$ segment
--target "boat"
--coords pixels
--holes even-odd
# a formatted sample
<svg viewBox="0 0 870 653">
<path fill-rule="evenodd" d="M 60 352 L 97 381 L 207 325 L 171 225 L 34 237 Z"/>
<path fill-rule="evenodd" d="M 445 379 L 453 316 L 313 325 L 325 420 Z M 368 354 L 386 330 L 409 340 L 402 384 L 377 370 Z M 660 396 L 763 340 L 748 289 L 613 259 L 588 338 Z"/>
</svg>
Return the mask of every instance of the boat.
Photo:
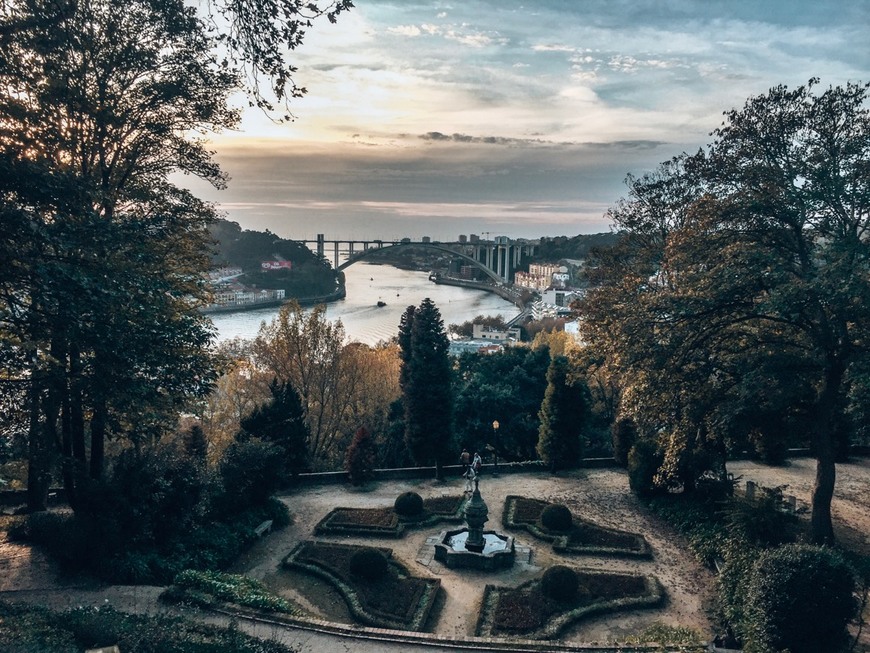
<svg viewBox="0 0 870 653">
<path fill-rule="evenodd" d="M 383 307 L 387 305 L 386 304 L 384 301 L 380 300 L 377 302 L 377 306 L 379 307 Z"/>
</svg>

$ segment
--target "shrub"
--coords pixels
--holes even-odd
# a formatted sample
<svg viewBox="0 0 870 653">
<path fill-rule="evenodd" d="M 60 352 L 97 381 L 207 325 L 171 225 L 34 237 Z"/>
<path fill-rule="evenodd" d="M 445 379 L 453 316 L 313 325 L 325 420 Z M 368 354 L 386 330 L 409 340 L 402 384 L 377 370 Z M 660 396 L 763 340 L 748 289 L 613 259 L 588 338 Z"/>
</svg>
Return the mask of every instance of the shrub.
<svg viewBox="0 0 870 653">
<path fill-rule="evenodd" d="M 362 485 L 372 477 L 375 464 L 375 449 L 373 440 L 367 429 L 361 427 L 356 432 L 346 454 L 345 463 L 345 469 L 352 484 L 356 486 Z"/>
<path fill-rule="evenodd" d="M 235 514 L 244 511 L 252 506 L 265 504 L 270 496 L 279 488 L 284 479 L 284 462 L 280 448 L 273 444 L 252 440 L 242 442 L 236 441 L 227 448 L 220 463 L 220 475 L 223 486 L 223 492 L 218 503 L 223 513 Z"/>
<path fill-rule="evenodd" d="M 631 449 L 628 456 L 628 472 L 630 489 L 640 496 L 649 496 L 656 493 L 655 477 L 663 462 L 663 457 L 656 442 L 650 439 L 639 439 Z"/>
<path fill-rule="evenodd" d="M 368 581 L 375 581 L 381 578 L 387 573 L 388 563 L 386 556 L 380 551 L 374 548 L 369 547 L 365 547 L 353 553 L 349 561 L 349 565 L 351 573 L 358 577 Z"/>
<path fill-rule="evenodd" d="M 762 552 L 753 566 L 745 594 L 745 619 L 739 628 L 747 651 L 788 650 L 792 653 L 809 653 L 840 650 L 847 641 L 847 625 L 857 610 L 854 572 L 839 553 L 824 547 L 791 544 Z"/>
<path fill-rule="evenodd" d="M 546 529 L 554 531 L 567 531 L 571 529 L 572 525 L 572 516 L 570 511 L 566 506 L 559 504 L 552 504 L 545 507 L 541 513 L 541 523 Z"/>
<path fill-rule="evenodd" d="M 397 497 L 394 503 L 394 509 L 397 514 L 404 517 L 411 517 L 420 515 L 423 511 L 423 500 L 421 496 L 415 492 L 408 491 L 401 494 Z"/>
<path fill-rule="evenodd" d="M 547 569 L 541 579 L 541 587 L 542 591 L 545 595 L 558 601 L 571 601 L 577 596 L 579 584 L 578 577 L 575 571 L 568 567 L 561 565 L 557 565 Z"/>
<path fill-rule="evenodd" d="M 611 435 L 613 450 L 613 456 L 616 462 L 623 467 L 628 466 L 628 456 L 637 439 L 637 430 L 634 421 L 630 418 L 622 418 L 615 422 L 611 429 Z"/>
</svg>

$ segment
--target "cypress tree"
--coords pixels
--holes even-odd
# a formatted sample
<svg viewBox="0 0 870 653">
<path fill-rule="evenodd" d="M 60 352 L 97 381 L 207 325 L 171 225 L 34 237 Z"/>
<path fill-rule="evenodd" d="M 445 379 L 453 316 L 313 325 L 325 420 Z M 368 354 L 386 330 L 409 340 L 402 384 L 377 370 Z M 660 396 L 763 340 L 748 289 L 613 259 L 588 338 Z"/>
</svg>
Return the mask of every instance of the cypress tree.
<svg viewBox="0 0 870 653">
<path fill-rule="evenodd" d="M 405 441 L 413 459 L 418 465 L 434 463 L 436 468 L 436 478 L 442 478 L 442 465 L 452 439 L 452 415 L 451 366 L 448 354 L 448 340 L 439 310 L 430 299 L 426 297 L 416 309 L 410 306 L 403 316 L 399 336 L 399 342 L 402 349 L 402 367 L 400 379 L 403 393 L 405 425 Z"/>
<path fill-rule="evenodd" d="M 540 422 L 537 452 L 541 459 L 550 466 L 552 471 L 576 466 L 581 458 L 583 446 L 582 435 L 587 419 L 589 411 L 588 389 L 580 382 L 571 382 L 568 377 L 569 365 L 567 358 L 563 356 L 556 356 L 552 360 L 547 373 L 547 390 L 538 415 Z"/>
</svg>

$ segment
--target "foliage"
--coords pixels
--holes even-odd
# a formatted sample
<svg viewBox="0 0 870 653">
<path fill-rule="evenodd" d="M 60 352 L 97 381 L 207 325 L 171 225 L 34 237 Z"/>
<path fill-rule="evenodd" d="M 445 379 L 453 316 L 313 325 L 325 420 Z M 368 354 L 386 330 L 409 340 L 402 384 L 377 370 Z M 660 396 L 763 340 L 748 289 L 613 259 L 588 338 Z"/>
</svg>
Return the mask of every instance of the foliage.
<svg viewBox="0 0 870 653">
<path fill-rule="evenodd" d="M 549 530 L 556 531 L 565 531 L 570 530 L 573 524 L 571 512 L 566 506 L 559 504 L 549 504 L 541 511 L 540 520 L 543 527 Z"/>
<path fill-rule="evenodd" d="M 404 409 L 406 446 L 417 464 L 435 463 L 437 479 L 442 477 L 441 467 L 451 449 L 453 432 L 454 404 L 451 384 L 452 380 L 451 364 L 448 354 L 448 341 L 439 310 L 430 299 L 426 297 L 418 307 L 409 306 L 403 314 L 398 337 L 402 364 L 400 372 L 400 381 Z"/>
<path fill-rule="evenodd" d="M 390 405 L 399 397 L 398 378 L 398 350 L 391 344 L 371 347 L 357 343 L 346 343 L 343 324 L 327 319 L 323 305 L 305 311 L 297 302 L 287 302 L 270 324 L 264 324 L 252 346 L 251 361 L 256 369 L 266 370 L 282 383 L 290 385 L 299 393 L 309 430 L 308 449 L 311 464 L 317 469 L 340 469 L 343 465 L 347 448 L 356 429 L 362 424 L 376 437 L 385 437 L 389 420 Z"/>
<path fill-rule="evenodd" d="M 665 646 L 700 645 L 705 641 L 698 631 L 685 626 L 673 626 L 655 622 L 638 635 L 626 637 L 625 644 L 657 644 Z"/>
<path fill-rule="evenodd" d="M 857 369 L 865 365 L 870 283 L 866 274 L 870 252 L 865 234 L 870 224 L 867 138 L 870 130 L 866 85 L 852 83 L 819 91 L 816 80 L 792 90 L 780 85 L 727 113 L 710 146 L 694 155 L 681 155 L 641 178 L 628 178 L 629 196 L 608 214 L 623 236 L 618 247 L 601 255 L 598 268 L 600 287 L 590 291 L 583 305 L 585 338 L 600 348 L 623 387 L 621 413 L 634 418 L 642 433 L 659 435 L 664 456 L 660 474 L 668 484 L 690 490 L 706 471 L 724 477 L 724 460 L 729 442 L 744 440 L 755 429 L 764 436 L 767 455 L 776 454 L 771 440 L 791 435 L 811 443 L 818 467 L 811 518 L 814 542 L 832 542 L 831 501 L 834 492 L 836 443 L 844 431 L 839 426 Z"/>
<path fill-rule="evenodd" d="M 579 584 L 577 573 L 571 568 L 561 565 L 555 565 L 547 569 L 544 573 L 541 579 L 541 589 L 544 594 L 558 601 L 571 601 L 577 596 Z"/>
<path fill-rule="evenodd" d="M 387 572 L 388 563 L 387 559 L 382 552 L 377 549 L 369 547 L 364 547 L 354 552 L 351 556 L 349 562 L 349 568 L 351 573 L 360 578 L 367 581 L 372 582 L 382 578 Z"/>
<path fill-rule="evenodd" d="M 637 430 L 636 426 L 631 418 L 621 418 L 612 425 L 611 433 L 613 448 L 613 456 L 617 463 L 624 467 L 628 467 L 628 461 L 629 453 L 637 440 Z"/>
<path fill-rule="evenodd" d="M 628 466 L 629 484 L 632 491 L 641 496 L 650 495 L 661 489 L 656 482 L 656 476 L 663 461 L 663 457 L 655 440 L 643 438 L 636 441 L 628 453 Z"/>
<path fill-rule="evenodd" d="M 257 639 L 242 633 L 237 629 L 204 624 L 194 621 L 166 615 L 129 615 L 106 606 L 98 609 L 80 608 L 63 612 L 53 612 L 41 607 L 0 602 L 0 649 L 12 651 L 48 653 L 64 653 L 96 647 L 117 645 L 126 653 L 290 653 L 290 649 L 274 641 Z"/>
<path fill-rule="evenodd" d="M 468 447 L 470 451 L 483 451 L 487 442 L 492 444 L 501 460 L 516 461 L 532 460 L 538 458 L 535 449 L 538 437 L 539 420 L 537 415 L 546 389 L 546 374 L 550 361 L 548 348 L 533 349 L 522 347 L 511 347 L 486 356 L 466 352 L 456 360 L 455 389 L 455 439 Z M 498 443 L 493 440 L 492 421 L 499 420 Z"/>
<path fill-rule="evenodd" d="M 320 258 L 301 242 L 282 238 L 268 231 L 242 230 L 237 223 L 219 219 L 209 227 L 215 243 L 211 258 L 214 266 L 229 266 L 241 268 L 244 274 L 239 280 L 244 283 L 259 288 L 277 288 L 284 289 L 288 298 L 305 298 L 327 295 L 335 291 L 337 282 L 336 273 L 325 259 Z M 261 271 L 261 262 L 273 260 L 277 257 L 292 263 L 292 268 L 270 271 Z"/>
<path fill-rule="evenodd" d="M 404 517 L 410 517 L 419 515 L 423 512 L 424 504 L 422 497 L 417 493 L 410 490 L 399 495 L 394 502 L 394 509 L 397 514 Z"/>
<path fill-rule="evenodd" d="M 285 599 L 271 593 L 262 583 L 241 575 L 209 571 L 184 570 L 173 578 L 173 590 L 184 590 L 180 593 L 170 592 L 168 598 L 174 597 L 191 599 L 208 604 L 208 598 L 234 603 L 242 606 L 282 613 L 299 614 L 299 609 L 292 605 Z"/>
<path fill-rule="evenodd" d="M 786 545 L 762 552 L 753 566 L 745 594 L 747 623 L 741 624 L 739 631 L 744 635 L 746 651 L 762 653 L 787 649 L 793 653 L 813 653 L 821 650 L 834 651 L 843 649 L 847 639 L 846 626 L 856 613 L 857 603 L 853 594 L 856 588 L 854 573 L 839 554 L 828 548 L 805 545 Z"/>
<path fill-rule="evenodd" d="M 547 372 L 547 387 L 539 413 L 540 422 L 538 443 L 536 449 L 541 459 L 553 470 L 575 467 L 582 457 L 583 443 L 583 433 L 588 421 L 589 413 L 589 405 L 588 390 L 582 382 L 572 382 L 569 378 L 569 364 L 567 358 L 559 356 L 552 359 Z"/>
<path fill-rule="evenodd" d="M 360 427 L 355 434 L 346 455 L 345 462 L 345 469 L 352 484 L 356 486 L 362 485 L 373 476 L 375 460 L 375 450 L 373 441 L 370 434 L 364 427 Z"/>
<path fill-rule="evenodd" d="M 222 484 L 222 489 L 216 502 L 226 514 L 237 514 L 253 506 L 264 505 L 272 494 L 285 482 L 284 471 L 285 461 L 281 450 L 275 444 L 253 440 L 233 443 L 225 452 L 219 467 L 219 473 Z"/>
<path fill-rule="evenodd" d="M 6 3 L 0 21 L 0 185 L 4 244 L 16 246 L 2 253 L 0 345 L 3 374 L 29 381 L 30 447 L 29 508 L 44 509 L 52 455 L 62 454 L 65 486 L 74 508 L 79 486 L 103 475 L 105 442 L 112 434 L 142 440 L 157 437 L 188 399 L 203 395 L 215 375 L 208 347 L 212 326 L 197 309 L 206 296 L 203 274 L 208 266 L 206 227 L 215 210 L 168 181 L 173 172 L 191 173 L 219 187 L 225 179 L 202 143 L 188 134 L 230 128 L 239 118 L 226 102 L 239 83 L 235 74 L 212 65 L 213 35 L 182 2 L 149 3 L 102 0 L 90 3 L 60 4 L 40 1 Z"/>
<path fill-rule="evenodd" d="M 291 476 L 307 469 L 307 449 L 309 433 L 300 399 L 296 391 L 289 383 L 273 380 L 270 385 L 271 401 L 259 406 L 249 415 L 240 421 L 243 436 L 252 435 L 264 442 L 268 442 L 277 446 L 280 450 L 283 461 L 283 472 Z"/>
</svg>

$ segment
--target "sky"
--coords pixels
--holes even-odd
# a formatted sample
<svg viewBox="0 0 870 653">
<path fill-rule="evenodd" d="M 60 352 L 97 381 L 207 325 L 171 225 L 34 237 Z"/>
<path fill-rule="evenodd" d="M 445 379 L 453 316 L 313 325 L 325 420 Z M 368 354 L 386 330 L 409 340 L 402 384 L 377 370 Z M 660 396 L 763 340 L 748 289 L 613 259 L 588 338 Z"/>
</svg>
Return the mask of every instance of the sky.
<svg viewBox="0 0 870 653">
<path fill-rule="evenodd" d="M 267 229 L 285 238 L 370 239 L 421 238 L 455 240 L 459 233 L 530 238 L 610 231 L 606 211 L 625 195 L 626 174 L 640 175 L 683 151 L 694 151 L 709 143 L 725 112 L 778 85 L 798 86 L 817 76 L 823 88 L 851 81 L 870 81 L 870 1 L 857 0 L 466 0 L 462 2 L 410 0 L 355 0 L 356 7 L 333 24 L 318 21 L 290 59 L 299 68 L 295 78 L 309 93 L 290 104 L 295 120 L 279 125 L 257 109 L 246 109 L 239 129 L 210 137 L 216 158 L 230 178 L 229 187 L 221 192 L 188 181 L 198 195 L 216 203 L 225 216 L 248 229 Z"/>
</svg>

